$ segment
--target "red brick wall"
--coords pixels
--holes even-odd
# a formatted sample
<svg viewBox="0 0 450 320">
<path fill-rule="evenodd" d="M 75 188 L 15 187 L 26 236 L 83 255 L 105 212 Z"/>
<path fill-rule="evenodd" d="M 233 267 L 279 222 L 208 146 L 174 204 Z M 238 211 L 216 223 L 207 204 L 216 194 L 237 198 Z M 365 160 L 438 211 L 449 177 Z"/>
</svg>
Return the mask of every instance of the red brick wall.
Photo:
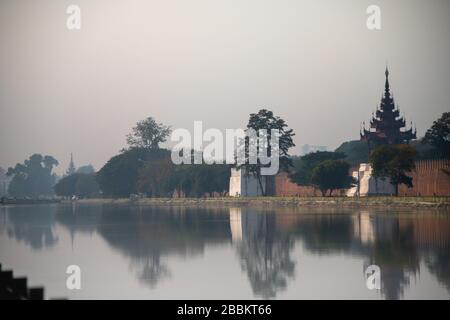
<svg viewBox="0 0 450 320">
<path fill-rule="evenodd" d="M 303 197 L 310 196 L 322 196 L 320 190 L 316 190 L 312 187 L 304 186 L 300 186 L 290 181 L 287 173 L 283 172 L 276 176 L 275 181 L 275 192 L 276 196 L 299 196 Z M 335 190 L 337 191 L 333 191 L 332 195 L 337 196 L 345 194 L 345 191 Z"/>
<path fill-rule="evenodd" d="M 409 189 L 404 185 L 399 185 L 399 196 L 450 196 L 450 176 L 445 173 L 442 169 L 450 170 L 450 160 L 424 160 L 422 161 L 417 161 L 415 170 L 409 174 L 413 179 L 413 188 Z M 275 183 L 277 196 L 319 196 L 321 195 L 320 191 L 316 191 L 311 187 L 300 186 L 290 181 L 286 173 L 281 173 L 276 176 Z M 333 195 L 344 195 L 343 191 L 337 191 L 333 192 Z"/>
<path fill-rule="evenodd" d="M 303 186 L 299 186 L 289 180 L 287 173 L 283 172 L 276 176 L 275 180 L 276 196 L 312 196 L 319 195 L 320 192 L 315 193 L 314 188 L 310 187 Z"/>
<path fill-rule="evenodd" d="M 450 170 L 450 159 L 445 160 L 431 160 L 417 161 L 415 170 L 409 174 L 413 179 L 413 188 L 408 188 L 404 185 L 399 185 L 399 195 L 404 196 L 450 196 L 450 176 L 445 173 L 443 169 Z"/>
</svg>

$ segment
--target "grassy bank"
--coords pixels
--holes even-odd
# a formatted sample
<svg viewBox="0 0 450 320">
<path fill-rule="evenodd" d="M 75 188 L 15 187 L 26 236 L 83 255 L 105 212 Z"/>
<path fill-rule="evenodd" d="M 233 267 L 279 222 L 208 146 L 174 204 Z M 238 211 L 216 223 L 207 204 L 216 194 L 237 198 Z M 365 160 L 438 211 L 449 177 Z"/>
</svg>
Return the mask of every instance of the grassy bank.
<svg viewBox="0 0 450 320">
<path fill-rule="evenodd" d="M 450 209 L 450 197 L 368 197 L 360 198 L 338 197 L 251 197 L 239 198 L 226 197 L 222 198 L 145 198 L 133 200 L 129 199 L 87 199 L 77 200 L 77 203 L 94 204 L 122 204 L 145 205 L 172 205 L 195 206 L 244 206 L 267 207 L 291 206 L 296 207 L 308 206 L 315 207 L 349 207 L 362 208 L 366 207 L 389 208 L 441 208 Z"/>
</svg>

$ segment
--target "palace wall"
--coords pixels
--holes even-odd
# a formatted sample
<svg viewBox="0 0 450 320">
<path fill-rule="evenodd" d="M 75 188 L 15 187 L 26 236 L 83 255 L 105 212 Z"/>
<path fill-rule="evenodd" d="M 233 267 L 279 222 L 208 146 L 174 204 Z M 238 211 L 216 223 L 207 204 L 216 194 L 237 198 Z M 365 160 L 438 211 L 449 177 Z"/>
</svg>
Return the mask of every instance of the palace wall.
<svg viewBox="0 0 450 320">
<path fill-rule="evenodd" d="M 450 160 L 424 160 L 416 162 L 416 169 L 409 174 L 413 179 L 414 188 L 409 189 L 404 185 L 399 185 L 399 196 L 450 196 L 450 176 L 446 174 L 443 170 L 448 170 L 450 173 Z M 299 196 L 303 197 L 310 196 L 321 196 L 321 192 L 317 190 L 315 191 L 313 187 L 300 186 L 290 181 L 287 174 L 283 172 L 277 175 L 275 179 L 276 192 L 276 196 Z M 336 196 L 341 195 L 345 195 L 345 191 L 336 190 L 332 194 Z"/>
<path fill-rule="evenodd" d="M 282 172 L 277 175 L 275 179 L 276 196 L 319 196 L 320 192 L 314 190 L 314 188 L 306 186 L 300 186 L 290 181 L 288 176 L 286 172 Z"/>
<path fill-rule="evenodd" d="M 316 190 L 312 187 L 306 186 L 300 186 L 290 181 L 288 176 L 286 172 L 282 172 L 275 177 L 275 195 L 278 196 L 294 197 L 295 196 L 303 197 L 314 196 L 322 196 L 320 190 Z M 345 190 L 335 190 L 331 195 L 336 196 L 345 195 Z"/>
<path fill-rule="evenodd" d="M 428 160 L 418 161 L 415 163 L 416 169 L 408 175 L 413 178 L 413 188 L 408 188 L 404 185 L 399 185 L 399 195 L 404 196 L 450 196 L 450 176 L 443 171 L 446 170 L 450 173 L 450 159 L 441 159 L 439 160 Z"/>
</svg>

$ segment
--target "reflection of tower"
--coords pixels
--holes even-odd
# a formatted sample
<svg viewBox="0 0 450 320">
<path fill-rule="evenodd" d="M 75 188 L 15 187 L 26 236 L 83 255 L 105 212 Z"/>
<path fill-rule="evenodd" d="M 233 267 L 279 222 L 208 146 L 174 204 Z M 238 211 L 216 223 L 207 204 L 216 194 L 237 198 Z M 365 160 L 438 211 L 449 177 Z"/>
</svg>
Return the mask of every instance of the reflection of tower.
<svg viewBox="0 0 450 320">
<path fill-rule="evenodd" d="M 254 238 L 262 235 L 265 236 L 270 236 L 273 231 L 274 226 L 275 222 L 275 217 L 270 217 L 270 221 L 266 215 L 257 213 L 249 212 L 242 214 L 242 208 L 235 207 L 233 208 L 229 208 L 230 228 L 232 236 L 232 241 L 237 243 L 243 241 L 248 241 Z"/>
<path fill-rule="evenodd" d="M 372 243 L 375 241 L 375 236 L 373 224 L 370 214 L 367 211 L 363 211 L 359 214 L 353 216 L 353 226 L 354 234 L 355 238 L 359 239 L 363 244 Z"/>
<path fill-rule="evenodd" d="M 71 210 L 72 215 L 75 220 L 75 223 L 72 223 L 69 228 L 70 228 L 71 245 L 72 253 L 74 250 L 74 244 L 76 229 L 76 225 L 75 227 L 77 217 L 76 212 L 76 204 L 74 203 L 72 203 Z"/>
<path fill-rule="evenodd" d="M 229 210 L 230 224 L 230 228 L 232 237 L 232 241 L 233 243 L 242 241 L 242 225 L 241 214 L 242 216 L 241 208 L 235 207 L 237 208 L 230 208 Z"/>
</svg>

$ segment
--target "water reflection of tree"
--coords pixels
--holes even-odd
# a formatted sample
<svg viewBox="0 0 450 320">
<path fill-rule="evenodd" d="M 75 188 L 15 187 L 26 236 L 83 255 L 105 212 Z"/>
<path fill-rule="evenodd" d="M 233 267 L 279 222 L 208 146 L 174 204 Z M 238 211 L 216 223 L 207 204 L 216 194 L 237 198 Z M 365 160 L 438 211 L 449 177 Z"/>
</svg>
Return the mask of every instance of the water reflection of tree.
<svg viewBox="0 0 450 320">
<path fill-rule="evenodd" d="M 355 251 L 361 252 L 364 248 L 360 247 L 352 249 L 354 237 L 352 218 L 349 214 L 313 214 L 301 216 L 297 221 L 297 227 L 294 232 L 301 237 L 305 248 L 310 251 L 317 254 L 326 254 Z"/>
<path fill-rule="evenodd" d="M 445 285 L 446 289 L 450 292 L 450 249 L 449 247 L 437 250 L 431 253 L 425 257 L 425 263 L 429 270 L 431 274 L 435 275 L 439 282 Z"/>
<path fill-rule="evenodd" d="M 58 242 L 58 238 L 54 233 L 53 227 L 55 223 L 54 219 L 56 208 L 54 205 L 40 205 L 38 206 L 16 206 L 6 207 L 5 212 L 7 219 L 6 226 L 8 237 L 16 239 L 19 242 L 23 241 L 27 245 L 29 245 L 34 250 L 39 250 L 52 247 Z"/>
<path fill-rule="evenodd" d="M 111 246 L 130 258 L 130 268 L 137 273 L 138 278 L 149 286 L 153 287 L 161 280 L 170 276 L 170 270 L 163 257 L 173 253 L 186 257 L 201 254 L 206 244 L 226 242 L 230 237 L 230 231 L 228 227 L 228 216 L 226 211 L 217 209 L 203 209 L 179 207 L 139 207 L 119 206 L 111 207 L 105 206 L 102 212 L 99 233 Z"/>
<path fill-rule="evenodd" d="M 128 258 L 131 269 L 143 283 L 153 286 L 171 275 L 166 256 L 175 254 L 185 257 L 202 254 L 206 244 L 227 243 L 231 237 L 235 244 L 242 268 L 246 272 L 253 291 L 257 295 L 266 298 L 274 297 L 287 286 L 289 279 L 294 276 L 295 263 L 290 259 L 295 237 L 302 238 L 305 249 L 316 254 L 341 253 L 363 257 L 366 265 L 375 264 L 380 266 L 382 274 L 382 294 L 388 299 L 399 299 L 410 285 L 411 278 L 419 274 L 419 266 L 422 258 L 431 274 L 450 291 L 450 220 L 448 215 L 415 215 L 381 214 L 377 212 L 362 212 L 356 215 L 346 212 L 323 214 L 323 210 L 318 213 L 289 215 L 278 212 L 259 212 L 244 208 L 238 213 L 239 223 L 230 227 L 232 213 L 226 209 L 171 207 L 151 207 L 71 205 L 65 206 L 40 205 L 3 207 L 3 226 L 9 237 L 23 242 L 35 250 L 52 247 L 59 241 L 55 233 L 55 221 L 69 230 L 75 239 L 75 233 L 99 233 L 111 247 Z"/>
<path fill-rule="evenodd" d="M 151 287 L 155 287 L 161 280 L 170 276 L 170 271 L 167 264 L 163 261 L 161 261 L 161 257 L 159 254 L 155 254 L 155 255 L 143 257 L 136 258 L 131 261 L 131 269 L 136 272 L 139 280 L 144 283 Z"/>
<path fill-rule="evenodd" d="M 239 216 L 242 230 L 242 239 L 237 242 L 237 250 L 240 257 L 242 267 L 247 273 L 254 294 L 267 298 L 271 298 L 276 296 L 277 292 L 286 288 L 289 277 L 293 277 L 295 265 L 291 258 L 290 253 L 294 245 L 294 240 L 289 234 L 281 232 L 276 226 L 276 215 L 273 213 L 256 213 L 248 211 Z"/>
</svg>

